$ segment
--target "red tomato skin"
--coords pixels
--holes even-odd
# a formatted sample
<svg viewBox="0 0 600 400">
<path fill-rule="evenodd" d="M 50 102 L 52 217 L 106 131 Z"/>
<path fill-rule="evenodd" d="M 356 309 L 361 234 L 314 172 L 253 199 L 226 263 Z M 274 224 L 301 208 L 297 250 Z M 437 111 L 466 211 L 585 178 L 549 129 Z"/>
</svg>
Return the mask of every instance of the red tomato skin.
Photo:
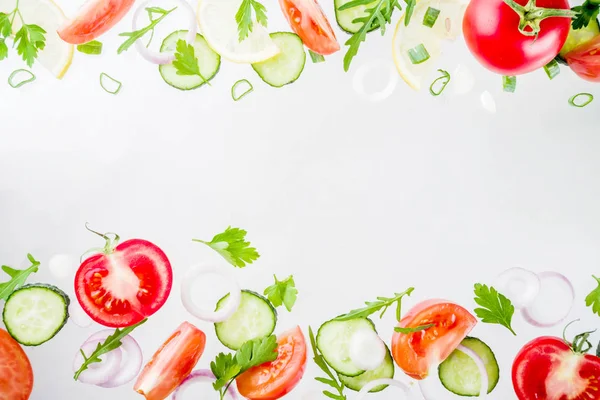
<svg viewBox="0 0 600 400">
<path fill-rule="evenodd" d="M 565 58 L 570 68 L 581 78 L 593 82 L 600 82 L 600 35 L 592 39 L 592 40 L 577 47 L 565 55 Z"/>
<path fill-rule="evenodd" d="M 253 368 L 240 375 L 236 380 L 237 387 L 240 394 L 248 400 L 276 400 L 284 396 L 293 390 L 301 380 L 305 372 L 307 356 L 307 350 L 304 336 L 300 328 L 296 327 L 278 336 L 278 356 L 277 360 Z"/>
<path fill-rule="evenodd" d="M 519 400 L 600 400 L 600 358 L 587 354 L 583 355 L 574 353 L 565 341 L 556 337 L 545 336 L 533 340 L 525 345 L 517 355 L 513 364 L 512 373 L 513 387 Z M 562 360 L 568 366 L 566 369 L 560 365 Z"/>
<path fill-rule="evenodd" d="M 305 46 L 314 52 L 323 55 L 329 55 L 340 50 L 339 44 L 327 18 L 316 0 L 279 0 L 281 8 L 291 28 L 302 40 Z"/>
<path fill-rule="evenodd" d="M 134 386 L 134 390 L 143 395 L 148 400 L 164 400 L 173 392 L 192 371 L 198 362 L 204 351 L 206 342 L 206 335 L 190 323 L 184 322 L 178 328 L 155 353 L 150 361 L 143 369 Z"/>
<path fill-rule="evenodd" d="M 80 9 L 77 16 L 69 21 L 58 30 L 58 34 L 65 42 L 73 44 L 82 44 L 95 39 L 109 30 L 123 18 L 134 4 L 135 0 L 88 0 Z"/>
<path fill-rule="evenodd" d="M 518 31 L 519 17 L 503 0 L 472 0 L 467 7 L 463 22 L 463 31 L 466 43 L 471 52 L 482 65 L 493 72 L 504 75 L 521 75 L 543 67 L 557 55 L 567 39 L 570 27 L 570 18 L 553 17 L 542 20 L 540 24 L 541 31 L 537 39 L 522 34 Z M 564 9 L 570 8 L 567 0 L 537 0 L 537 7 Z M 528 0 L 516 0 L 520 5 L 525 5 Z"/>
<path fill-rule="evenodd" d="M 11 337 L 7 331 L 0 329 L 0 400 L 29 400 L 33 387 L 33 371 L 29 359 L 19 344 Z"/>
<path fill-rule="evenodd" d="M 78 269 L 75 279 L 75 291 L 77 299 L 84 310 L 95 322 L 108 327 L 124 327 L 133 325 L 152 315 L 165 304 L 172 287 L 172 269 L 168 258 L 160 248 L 148 241 L 140 239 L 130 239 L 116 246 L 113 252 L 109 254 L 96 254 L 85 260 Z M 113 301 L 111 311 L 106 310 L 104 302 L 101 307 L 94 300 L 94 284 L 97 280 L 96 273 L 104 275 L 115 259 L 129 267 L 138 277 L 144 290 L 144 283 L 148 283 L 148 288 L 145 292 L 139 291 L 136 296 L 138 306 L 125 307 L 127 306 Z M 102 276 L 101 281 L 107 277 Z"/>
</svg>

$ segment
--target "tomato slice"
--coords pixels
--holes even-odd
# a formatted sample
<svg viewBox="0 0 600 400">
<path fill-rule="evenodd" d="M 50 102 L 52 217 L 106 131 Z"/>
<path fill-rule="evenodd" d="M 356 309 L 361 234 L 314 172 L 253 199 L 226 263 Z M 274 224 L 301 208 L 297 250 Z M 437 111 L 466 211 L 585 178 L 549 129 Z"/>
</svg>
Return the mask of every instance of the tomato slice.
<svg viewBox="0 0 600 400">
<path fill-rule="evenodd" d="M 587 354 L 579 354 L 572 351 L 570 346 L 564 340 L 554 337 L 540 337 L 526 344 L 517 355 L 513 364 L 512 373 L 513 386 L 519 400 L 600 400 L 600 358 Z"/>
<path fill-rule="evenodd" d="M 278 336 L 278 357 L 275 361 L 263 364 L 253 368 L 240 375 L 236 380 L 238 391 L 244 397 L 250 400 L 275 400 L 280 398 L 292 391 L 302 378 L 306 366 L 307 352 L 305 338 L 299 326 Z"/>
<path fill-rule="evenodd" d="M 205 350 L 206 338 L 204 333 L 188 322 L 184 322 L 178 328 L 165 342 L 153 356 L 149 363 L 143 369 L 134 386 L 135 391 L 145 396 L 146 400 L 163 400 L 169 396 L 193 370 Z"/>
<path fill-rule="evenodd" d="M 421 302 L 414 307 L 402 319 L 399 324 L 400 327 L 415 327 L 424 325 L 435 324 L 435 326 L 425 330 L 408 334 L 395 332 L 392 339 L 392 352 L 397 365 L 408 375 L 416 379 L 423 379 L 427 377 L 431 367 L 437 365 L 448 357 L 475 326 L 478 321 L 467 310 L 456 304 L 442 300 L 434 299 Z"/>
<path fill-rule="evenodd" d="M 594 82 L 600 82 L 600 35 L 591 40 L 577 47 L 565 55 L 565 58 L 570 68 L 580 77 L 586 80 Z"/>
<path fill-rule="evenodd" d="M 33 387 L 33 371 L 29 359 L 19 344 L 9 335 L 7 331 L 0 329 L 0 400 L 26 400 L 30 397 Z"/>
<path fill-rule="evenodd" d="M 106 254 L 98 254 L 86 259 L 78 269 L 75 279 L 75 292 L 78 300 L 82 307 L 93 320 L 108 327 L 124 327 L 132 325 L 153 314 L 162 307 L 169 295 L 172 285 L 172 270 L 168 259 L 161 249 L 148 241 L 137 239 L 124 241 Z"/>
<path fill-rule="evenodd" d="M 279 0 L 280 6 L 292 29 L 302 40 L 305 46 L 314 52 L 323 55 L 328 55 L 338 51 L 340 47 L 338 42 L 326 16 L 316 0 Z"/>
</svg>

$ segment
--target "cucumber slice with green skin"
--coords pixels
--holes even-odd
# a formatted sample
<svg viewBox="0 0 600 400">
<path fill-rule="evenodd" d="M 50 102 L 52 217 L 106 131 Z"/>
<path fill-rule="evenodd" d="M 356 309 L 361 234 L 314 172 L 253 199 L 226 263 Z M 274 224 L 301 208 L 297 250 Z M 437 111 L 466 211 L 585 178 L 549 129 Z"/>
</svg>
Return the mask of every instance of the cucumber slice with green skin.
<svg viewBox="0 0 600 400">
<path fill-rule="evenodd" d="M 220 342 L 225 346 L 233 350 L 237 350 L 241 348 L 244 343 L 251 340 L 264 338 L 269 336 L 274 332 L 277 319 L 277 314 L 275 309 L 267 299 L 257 293 L 247 290 L 243 290 L 239 307 L 231 317 L 223 322 L 215 323 L 215 328 L 216 334 Z M 216 308 L 218 311 L 224 304 L 229 294 L 218 301 Z"/>
<path fill-rule="evenodd" d="M 221 58 L 208 44 L 202 35 L 197 34 L 194 43 L 194 51 L 198 61 L 199 71 L 208 82 L 218 73 L 221 62 Z M 171 64 L 163 64 L 158 67 L 161 75 L 164 81 L 171 86 L 181 90 L 190 90 L 198 88 L 206 83 L 200 76 L 190 75 L 178 75 L 175 67 Z M 178 40 L 181 39 L 185 40 L 188 30 L 180 30 L 172 33 L 164 39 L 160 49 L 161 52 L 170 51 L 174 51 Z"/>
<path fill-rule="evenodd" d="M 352 320 L 342 321 L 330 320 L 322 325 L 319 329 L 316 340 L 318 348 L 329 366 L 339 374 L 345 375 L 347 377 L 356 377 L 366 372 L 353 365 L 350 355 L 350 342 L 353 335 L 358 331 L 364 329 L 371 329 L 375 332 L 375 326 L 368 318 L 357 318 Z"/>
<path fill-rule="evenodd" d="M 386 345 L 387 353 L 381 365 L 377 368 L 373 370 L 367 371 L 362 374 L 355 377 L 350 377 L 340 374 L 338 376 L 341 382 L 348 388 L 354 391 L 359 391 L 368 383 L 374 380 L 385 378 L 393 379 L 395 370 L 394 363 L 389 349 Z M 380 385 L 369 391 L 371 393 L 380 392 L 387 388 L 388 385 Z"/>
<path fill-rule="evenodd" d="M 455 350 L 439 367 L 438 371 L 440 379 L 446 389 L 460 396 L 479 396 L 481 387 L 481 376 L 478 368 L 473 360 L 468 356 L 459 350 Z M 473 337 L 467 337 L 460 343 L 464 346 L 474 351 L 484 362 L 488 376 L 488 393 L 492 392 L 498 383 L 500 375 L 499 367 L 495 356 L 490 347 L 480 340 Z"/>
<path fill-rule="evenodd" d="M 26 346 L 37 346 L 46 342 L 54 337 L 63 327 L 69 318 L 68 309 L 70 299 L 66 294 L 55 286 L 42 284 L 30 284 L 21 287 L 13 292 L 6 301 L 3 312 L 3 321 L 10 335 L 18 342 Z"/>
<path fill-rule="evenodd" d="M 264 82 L 274 87 L 282 87 L 295 81 L 299 78 L 304 68 L 306 61 L 306 55 L 303 43 L 299 36 L 293 33 L 285 32 L 278 32 L 270 34 L 271 38 L 279 48 L 281 52 L 274 57 L 263 62 L 252 64 L 252 67 Z"/>
<path fill-rule="evenodd" d="M 582 28 L 576 30 L 571 26 L 569 34 L 565 43 L 560 51 L 558 56 L 563 60 L 564 60 L 565 55 L 577 47 L 591 40 L 600 34 L 600 25 L 597 19 L 590 21 L 587 27 Z"/>
<path fill-rule="evenodd" d="M 363 25 L 362 23 L 357 23 L 353 22 L 355 19 L 369 16 L 365 10 L 372 8 L 378 4 L 376 0 L 365 5 L 361 5 L 340 11 L 339 8 L 354 0 L 334 0 L 336 20 L 341 29 L 350 34 L 353 34 L 359 31 Z M 375 23 L 370 27 L 369 32 L 373 31 L 379 27 L 378 23 Z"/>
</svg>

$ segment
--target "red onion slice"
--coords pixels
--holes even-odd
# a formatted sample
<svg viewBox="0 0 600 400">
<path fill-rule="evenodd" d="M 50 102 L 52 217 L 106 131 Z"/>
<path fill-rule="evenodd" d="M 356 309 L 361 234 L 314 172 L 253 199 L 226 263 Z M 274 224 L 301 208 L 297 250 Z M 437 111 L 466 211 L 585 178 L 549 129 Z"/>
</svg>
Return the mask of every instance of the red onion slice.
<svg viewBox="0 0 600 400">
<path fill-rule="evenodd" d="M 538 275 L 541 284 L 539 293 L 531 304 L 526 308 L 522 310 L 523 316 L 527 322 L 536 327 L 551 327 L 557 325 L 566 319 L 572 308 L 575 297 L 575 292 L 572 284 L 568 278 L 557 272 L 543 272 Z"/>
<path fill-rule="evenodd" d="M 393 386 L 401 389 L 404 394 L 404 398 L 408 400 L 410 393 L 410 389 L 407 384 L 397 380 L 393 379 L 385 378 L 372 380 L 363 387 L 356 396 L 354 400 L 361 400 L 367 396 L 371 390 L 378 386 L 383 385 Z"/>
<path fill-rule="evenodd" d="M 120 348 L 118 348 L 100 357 L 103 361 L 100 363 L 93 363 L 89 365 L 87 369 L 80 374 L 78 380 L 83 383 L 96 385 L 101 384 L 115 377 L 118 372 L 122 357 L 122 352 Z M 95 340 L 87 341 L 81 346 L 81 350 L 88 356 L 90 356 L 96 348 L 98 344 L 102 342 L 102 338 Z M 83 357 L 80 351 L 78 351 L 73 362 L 73 370 L 74 372 L 78 371 L 84 361 Z"/>
<path fill-rule="evenodd" d="M 516 309 L 521 309 L 527 307 L 532 304 L 539 293 L 541 285 L 540 277 L 533 272 L 526 269 L 516 267 L 508 269 L 500 274 L 496 279 L 493 286 L 497 290 L 508 298 Z"/>
<path fill-rule="evenodd" d="M 192 372 L 175 390 L 172 395 L 171 400 L 177 400 L 181 393 L 185 389 L 193 384 L 203 382 L 212 382 L 216 379 L 213 373 L 209 370 L 198 370 Z M 238 395 L 232 384 L 228 389 L 227 392 L 232 400 L 238 400 Z M 210 392 L 213 392 L 212 387 Z"/>
<path fill-rule="evenodd" d="M 135 46 L 138 52 L 148 61 L 155 64 L 170 64 L 175 58 L 174 51 L 166 52 L 158 52 L 151 50 L 146 47 L 141 39 L 139 39 L 135 42 Z M 181 5 L 184 10 L 188 13 L 189 17 L 188 33 L 186 37 L 187 43 L 193 46 L 196 38 L 197 30 L 197 25 L 195 13 L 193 9 L 186 0 L 177 0 Z M 156 2 L 154 0 L 147 0 L 138 7 L 134 13 L 132 26 L 134 31 L 138 31 L 137 21 L 142 14 L 146 14 L 146 9 L 150 3 Z"/>
</svg>

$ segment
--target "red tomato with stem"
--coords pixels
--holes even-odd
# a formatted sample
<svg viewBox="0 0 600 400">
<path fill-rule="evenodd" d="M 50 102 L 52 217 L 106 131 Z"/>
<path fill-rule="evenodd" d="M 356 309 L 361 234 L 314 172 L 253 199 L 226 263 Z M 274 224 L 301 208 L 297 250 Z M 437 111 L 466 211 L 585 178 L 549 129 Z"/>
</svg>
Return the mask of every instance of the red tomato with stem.
<svg viewBox="0 0 600 400">
<path fill-rule="evenodd" d="M 565 59 L 572 70 L 580 77 L 586 80 L 594 82 L 600 82 L 600 35 L 591 40 L 577 47 L 565 55 Z"/>
<path fill-rule="evenodd" d="M 340 47 L 338 42 L 326 16 L 316 0 L 279 0 L 280 6 L 292 29 L 301 39 L 306 47 L 316 53 L 323 55 L 328 55 L 338 51 Z"/>
<path fill-rule="evenodd" d="M 278 336 L 278 357 L 275 361 L 266 363 L 248 370 L 236 379 L 237 387 L 240 394 L 244 397 L 250 400 L 276 400 L 291 392 L 300 381 L 305 371 L 307 355 L 307 350 L 304 336 L 300 328 L 297 327 Z"/>
<path fill-rule="evenodd" d="M 188 322 L 184 322 L 178 328 L 166 341 L 153 356 L 151 360 L 143 369 L 134 386 L 135 391 L 145 396 L 146 400 L 162 400 L 167 398 L 193 370 L 205 350 L 206 338 L 204 333 Z"/>
<path fill-rule="evenodd" d="M 0 329 L 0 400 L 25 400 L 29 399 L 33 388 L 33 371 L 29 359 L 18 343 L 9 335 L 7 331 Z"/>
<path fill-rule="evenodd" d="M 148 241 L 135 239 L 118 244 L 119 236 L 113 233 L 114 239 L 95 232 L 106 240 L 106 244 L 101 253 L 92 256 L 83 262 L 76 273 L 75 282 L 75 292 L 78 300 L 84 310 L 94 321 L 109 327 L 126 327 L 137 323 L 159 310 L 168 298 L 172 285 L 172 270 L 168 259 L 162 250 Z"/>
<path fill-rule="evenodd" d="M 567 39 L 573 14 L 567 0 L 520 0 L 516 0 L 511 7 L 503 0 L 472 0 L 467 7 L 463 22 L 463 32 L 468 47 L 481 64 L 492 71 L 505 75 L 518 75 L 530 72 L 545 66 L 557 55 Z"/>
<path fill-rule="evenodd" d="M 478 321 L 467 310 L 457 304 L 437 299 L 433 299 L 419 303 L 408 312 L 401 320 L 399 324 L 400 327 L 414 327 L 433 324 L 430 328 L 417 332 L 406 334 L 395 332 L 392 339 L 392 354 L 397 364 L 406 374 L 415 379 L 423 379 L 428 376 L 430 368 L 437 365 L 448 357 L 475 326 Z"/>
</svg>

